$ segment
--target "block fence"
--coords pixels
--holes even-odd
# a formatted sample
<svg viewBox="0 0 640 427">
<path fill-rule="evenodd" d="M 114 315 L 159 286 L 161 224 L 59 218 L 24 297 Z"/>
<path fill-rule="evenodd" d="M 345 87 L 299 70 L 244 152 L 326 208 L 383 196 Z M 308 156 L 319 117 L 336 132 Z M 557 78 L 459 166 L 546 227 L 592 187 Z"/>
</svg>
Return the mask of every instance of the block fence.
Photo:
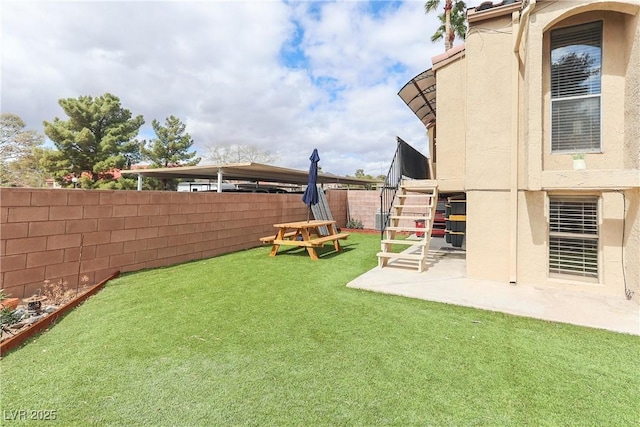
<svg viewBox="0 0 640 427">
<path fill-rule="evenodd" d="M 380 191 L 376 190 L 358 190 L 356 191 L 349 191 L 347 200 L 348 208 L 348 215 L 347 220 L 351 219 L 360 220 L 363 224 L 364 229 L 376 229 L 375 219 L 376 213 L 380 208 Z M 423 199 L 414 200 L 413 203 L 418 204 L 427 204 L 429 199 L 425 195 Z M 401 226 L 414 226 L 412 221 L 403 219 L 399 222 Z"/>
<path fill-rule="evenodd" d="M 365 229 L 375 229 L 375 212 L 380 209 L 380 192 L 372 190 L 362 190 L 360 191 L 349 191 L 348 198 L 348 207 L 349 219 L 359 220 L 362 222 Z"/>
<path fill-rule="evenodd" d="M 0 287 L 15 297 L 27 297 L 43 287 L 45 280 L 55 283 L 61 280 L 74 288 L 78 283 L 95 284 L 118 270 L 125 272 L 170 265 L 187 261 L 212 257 L 222 254 L 259 246 L 259 238 L 276 232 L 272 224 L 307 219 L 307 210 L 299 194 L 228 193 L 89 190 L 73 189 L 27 189 L 1 188 L 0 193 Z M 327 199 L 338 227 L 345 227 L 347 218 L 347 190 L 327 190 Z"/>
</svg>

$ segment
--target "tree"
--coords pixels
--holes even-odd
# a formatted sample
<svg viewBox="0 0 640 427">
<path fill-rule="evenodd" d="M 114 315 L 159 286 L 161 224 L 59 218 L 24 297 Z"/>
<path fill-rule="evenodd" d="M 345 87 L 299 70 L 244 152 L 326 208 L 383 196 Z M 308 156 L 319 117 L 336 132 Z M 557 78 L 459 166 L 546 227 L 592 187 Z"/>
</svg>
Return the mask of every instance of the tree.
<svg viewBox="0 0 640 427">
<path fill-rule="evenodd" d="M 456 35 L 464 41 L 466 34 L 466 5 L 464 1 L 458 0 L 445 0 L 444 13 L 437 16 L 442 24 L 435 33 L 431 36 L 431 41 L 435 42 L 444 38 L 445 42 L 445 50 L 449 50 L 453 45 Z M 430 13 L 436 11 L 440 6 L 442 0 L 428 0 L 425 4 L 425 13 Z"/>
<path fill-rule="evenodd" d="M 46 181 L 50 176 L 43 166 L 43 160 L 47 154 L 51 149 L 39 147 L 35 147 L 31 153 L 15 161 L 9 163 L 5 171 L 10 178 L 10 185 L 21 187 L 42 187 L 46 186 Z"/>
<path fill-rule="evenodd" d="M 355 177 L 358 178 L 366 179 L 371 180 L 380 180 L 380 176 L 381 176 L 383 181 L 387 177 L 383 175 L 377 176 L 379 177 L 375 178 L 369 174 L 365 174 L 363 169 L 357 169 L 355 173 Z"/>
<path fill-rule="evenodd" d="M 194 142 L 190 135 L 185 132 L 186 126 L 177 117 L 171 116 L 165 119 L 165 126 L 162 126 L 157 120 L 153 119 L 152 126 L 157 138 L 150 141 L 144 141 L 141 147 L 141 152 L 143 159 L 151 161 L 151 168 L 177 166 L 192 166 L 196 165 L 200 162 L 201 158 L 196 156 L 196 151 L 189 152 L 188 150 L 193 146 Z M 177 180 L 172 180 L 162 179 L 162 188 L 166 190 L 177 186 Z M 157 188 L 156 184 L 157 180 L 148 180 L 147 186 L 151 188 Z"/>
<path fill-rule="evenodd" d="M 41 175 L 34 152 L 44 141 L 44 137 L 33 130 L 25 130 L 26 125 L 22 119 L 17 115 L 10 113 L 1 113 L 0 118 L 0 185 L 25 186 L 42 186 L 44 183 L 44 179 Z"/>
<path fill-rule="evenodd" d="M 552 56 L 551 67 L 551 88 L 553 97 L 557 97 L 576 96 L 588 94 L 591 88 L 586 82 L 593 75 L 599 75 L 600 71 L 600 64 L 596 62 L 596 59 L 587 53 L 568 52 L 557 59 Z"/>
<path fill-rule="evenodd" d="M 114 179 L 111 173 L 114 169 L 129 167 L 140 159 L 139 143 L 135 138 L 144 121 L 141 115 L 132 118 L 131 112 L 121 106 L 119 98 L 108 93 L 99 97 L 83 96 L 76 98 L 59 99 L 59 104 L 70 119 L 63 121 L 56 117 L 52 123 L 44 121 L 45 133 L 53 142 L 58 150 L 46 157 L 46 164 L 58 182 L 69 185 L 69 175 L 89 177 L 92 181 L 82 185 L 86 187 L 99 187 L 102 181 L 108 181 Z"/>
<path fill-rule="evenodd" d="M 144 141 L 141 150 L 142 158 L 150 161 L 154 167 L 187 166 L 192 166 L 196 165 L 200 162 L 201 158 L 195 158 L 196 152 L 188 152 L 194 143 L 190 135 L 185 132 L 186 126 L 177 117 L 171 116 L 165 119 L 165 126 L 162 126 L 157 120 L 153 120 L 152 125 L 157 138 L 150 141 Z"/>
<path fill-rule="evenodd" d="M 355 173 L 355 177 L 357 178 L 368 179 L 373 179 L 373 177 L 369 174 L 365 174 L 363 169 L 357 169 Z"/>
<path fill-rule="evenodd" d="M 551 97 L 554 102 L 552 110 L 551 136 L 552 150 L 570 149 L 577 153 L 584 153 L 600 146 L 600 120 L 601 110 L 600 103 L 593 103 L 594 98 L 584 97 L 589 94 L 600 93 L 600 60 L 586 52 L 566 51 L 572 47 L 564 46 L 551 52 Z"/>
<path fill-rule="evenodd" d="M 206 159 L 211 161 L 216 164 L 238 163 L 251 162 L 269 164 L 275 162 L 276 158 L 268 151 L 261 151 L 258 147 L 247 145 L 212 145 L 205 147 L 207 150 Z"/>
</svg>

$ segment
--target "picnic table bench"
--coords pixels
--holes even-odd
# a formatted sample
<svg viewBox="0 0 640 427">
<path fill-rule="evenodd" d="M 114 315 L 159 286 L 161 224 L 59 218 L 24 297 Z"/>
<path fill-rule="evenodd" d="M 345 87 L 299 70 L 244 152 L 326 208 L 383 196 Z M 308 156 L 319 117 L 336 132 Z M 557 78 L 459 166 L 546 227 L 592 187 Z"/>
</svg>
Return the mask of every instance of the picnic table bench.
<svg viewBox="0 0 640 427">
<path fill-rule="evenodd" d="M 261 237 L 259 240 L 263 243 L 269 243 L 273 242 L 276 238 L 277 236 L 277 232 L 276 234 L 269 236 Z M 294 237 L 298 234 L 297 231 L 290 231 L 292 232 L 288 232 L 284 233 L 283 237 L 288 239 Z"/>
<path fill-rule="evenodd" d="M 274 224 L 278 231 L 275 236 L 267 236 L 259 239 L 264 243 L 272 243 L 272 248 L 269 256 L 276 256 L 278 249 L 282 245 L 305 247 L 311 259 L 315 260 L 319 259 L 315 250 L 316 247 L 321 247 L 328 242 L 333 242 L 335 250 L 339 252 L 342 250 L 339 240 L 346 239 L 350 236 L 346 233 L 338 233 L 334 230 L 336 221 L 330 220 L 311 220 L 297 222 Z M 326 226 L 329 234 L 322 237 L 318 229 L 323 226 Z"/>
</svg>

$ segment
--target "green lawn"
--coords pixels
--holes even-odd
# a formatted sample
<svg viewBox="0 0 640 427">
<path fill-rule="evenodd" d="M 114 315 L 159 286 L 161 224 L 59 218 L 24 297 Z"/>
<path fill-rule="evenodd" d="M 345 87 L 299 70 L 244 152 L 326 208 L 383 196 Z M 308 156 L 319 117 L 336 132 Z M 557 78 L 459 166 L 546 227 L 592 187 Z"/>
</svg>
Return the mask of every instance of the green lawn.
<svg viewBox="0 0 640 427">
<path fill-rule="evenodd" d="M 627 335 L 349 289 L 344 284 L 375 265 L 380 236 L 354 234 L 344 243 L 345 251 L 334 255 L 329 245 L 313 263 L 303 250 L 284 250 L 275 258 L 268 257 L 268 246 L 183 265 L 125 275 L 113 281 L 48 332 L 5 357 L 1 363 L 2 425 L 11 425 L 13 411 L 56 410 L 57 421 L 48 423 L 69 426 L 113 425 L 118 426 L 328 425 L 539 426 L 638 426 L 640 406 L 640 338 Z"/>
</svg>

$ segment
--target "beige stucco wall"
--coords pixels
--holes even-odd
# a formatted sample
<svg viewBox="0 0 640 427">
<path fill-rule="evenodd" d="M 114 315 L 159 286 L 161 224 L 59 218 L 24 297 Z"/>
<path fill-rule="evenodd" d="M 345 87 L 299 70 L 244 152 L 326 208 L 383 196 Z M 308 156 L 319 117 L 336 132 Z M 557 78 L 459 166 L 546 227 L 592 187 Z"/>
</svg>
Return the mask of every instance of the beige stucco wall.
<svg viewBox="0 0 640 427">
<path fill-rule="evenodd" d="M 628 277 L 626 279 L 627 286 L 634 292 L 633 296 L 635 301 L 640 303 L 640 263 L 636 262 L 640 257 L 640 189 L 636 188 L 627 192 L 628 200 L 628 212 L 626 216 L 629 225 L 628 236 L 628 242 L 625 248 L 626 252 L 625 257 L 625 263 L 627 266 Z"/>
<path fill-rule="evenodd" d="M 640 63 L 640 27 L 639 22 L 640 18 L 637 14 L 635 17 L 627 17 L 629 23 L 625 37 L 631 44 L 629 58 L 626 63 L 626 67 L 625 106 L 624 110 L 625 124 L 625 135 L 624 142 L 625 152 L 630 154 L 623 157 L 624 167 L 630 169 L 640 169 Z"/>
<path fill-rule="evenodd" d="M 509 206 L 509 192 L 503 191 L 468 191 L 466 195 L 467 201 L 467 218 L 465 239 L 466 247 L 467 277 L 472 278 L 493 280 L 505 282 L 509 282 L 509 253 L 510 255 L 508 218 Z"/>
<path fill-rule="evenodd" d="M 538 190 L 544 187 L 542 180 L 543 172 L 547 173 L 545 181 L 562 179 L 565 188 L 580 187 L 583 176 L 570 174 L 553 175 L 550 171 L 564 171 L 572 169 L 572 157 L 568 154 L 551 154 L 550 150 L 549 33 L 551 29 L 599 20 L 603 20 L 602 109 L 602 153 L 586 154 L 587 170 L 607 171 L 603 176 L 610 177 L 616 184 L 609 187 L 634 185 L 637 181 L 639 142 L 636 136 L 639 124 L 637 119 L 629 121 L 629 117 L 638 112 L 638 22 L 637 13 L 640 2 L 564 1 L 538 5 L 525 30 L 521 50 L 523 57 L 524 90 L 521 96 L 521 113 L 526 117 L 522 134 L 525 152 L 523 170 L 527 172 L 521 179 L 522 187 L 532 190 Z"/>
<path fill-rule="evenodd" d="M 626 38 L 627 28 L 631 20 L 621 14 L 612 12 L 590 12 L 570 17 L 558 23 L 555 27 L 563 27 L 603 20 L 603 38 L 601 115 L 602 137 L 602 153 L 588 153 L 585 158 L 589 169 L 624 169 L 624 131 L 623 133 L 625 116 L 624 111 L 625 75 L 631 44 Z M 550 147 L 550 90 L 549 57 L 550 41 L 548 23 L 544 17 L 551 18 L 557 14 L 544 11 L 535 26 L 532 26 L 533 37 L 538 37 L 543 34 L 542 53 L 538 56 L 542 59 L 543 81 L 543 97 L 544 101 L 543 116 L 544 127 L 543 138 L 543 170 L 561 170 L 572 169 L 572 158 L 570 154 L 550 154 Z"/>
<path fill-rule="evenodd" d="M 637 220 L 634 216 L 633 207 L 633 196 L 626 196 L 626 203 L 622 192 L 592 193 L 600 198 L 599 244 L 600 276 L 597 284 L 579 278 L 563 277 L 549 277 L 548 268 L 548 243 L 547 192 L 539 192 L 519 192 L 518 253 L 518 282 L 526 284 L 542 284 L 579 289 L 595 293 L 624 295 L 625 290 L 622 258 L 623 254 L 623 221 L 629 222 L 625 226 L 625 252 L 627 284 L 636 283 L 629 277 L 637 274 L 637 269 L 630 260 L 639 258 L 637 238 L 631 234 Z M 627 212 L 625 217 L 625 204 Z"/>
<path fill-rule="evenodd" d="M 640 36 L 639 15 L 628 18 L 631 24 L 627 26 L 626 39 L 632 41 L 632 46 L 627 63 L 626 75 L 627 77 L 625 91 L 625 139 L 624 143 L 626 156 L 624 162 L 626 168 L 634 169 L 640 169 Z M 624 191 L 627 208 L 625 227 L 625 247 L 626 285 L 636 302 L 640 302 L 640 247 L 640 188 Z"/>
<path fill-rule="evenodd" d="M 476 29 L 470 32 L 466 40 L 466 54 L 468 87 L 467 107 L 466 189 L 508 189 L 510 184 L 511 128 L 512 119 L 511 115 L 512 97 L 518 95 L 512 92 L 511 80 L 513 75 L 512 61 L 513 57 L 511 46 L 512 41 L 510 17 L 505 17 L 491 22 L 489 28 Z"/>
<path fill-rule="evenodd" d="M 633 209 L 640 183 L 639 158 L 640 148 L 639 91 L 640 75 L 640 40 L 637 14 L 640 2 L 565 1 L 545 4 L 532 15 L 524 36 L 523 46 L 521 110 L 522 162 L 519 182 L 521 190 L 578 191 L 582 194 L 590 189 L 602 189 L 600 217 L 600 284 L 590 285 L 577 281 L 548 278 L 548 263 L 546 203 L 547 191 L 523 192 L 519 196 L 518 223 L 518 281 L 522 283 L 544 283 L 556 286 L 580 287 L 593 292 L 621 295 L 625 293 L 625 276 L 623 272 L 623 244 L 626 263 L 626 285 L 638 283 L 638 267 L 628 260 L 640 260 L 640 245 L 632 234 L 622 242 L 623 218 L 625 222 L 625 234 L 630 233 L 629 228 L 637 227 L 638 213 Z M 572 156 L 565 154 L 550 154 L 549 30 L 603 19 L 602 110 L 602 153 L 586 155 L 587 171 L 572 171 Z M 622 194 L 614 190 L 635 187 L 624 200 Z"/>
<path fill-rule="evenodd" d="M 437 176 L 440 192 L 455 192 L 464 191 L 465 170 L 466 122 L 466 63 L 463 56 L 451 62 L 444 67 L 436 71 L 437 96 L 436 101 L 438 114 L 437 119 L 437 133 L 436 137 L 437 151 Z"/>
<path fill-rule="evenodd" d="M 547 258 L 548 248 L 548 228 L 546 208 L 546 192 L 521 191 L 518 195 L 518 233 L 517 252 L 518 256 L 517 269 L 518 283 L 541 284 L 547 282 L 548 270 L 548 262 Z"/>
<path fill-rule="evenodd" d="M 457 170 L 464 174 L 464 189 L 467 193 L 467 276 L 473 278 L 509 281 L 511 277 L 510 260 L 515 259 L 517 282 L 584 289 L 595 293 L 621 295 L 629 288 L 636 289 L 634 298 L 640 302 L 640 221 L 640 170 L 640 32 L 638 26 L 640 2 L 634 0 L 626 2 L 578 1 L 540 2 L 524 29 L 517 62 L 512 49 L 517 26 L 512 27 L 511 15 L 473 23 L 467 37 L 464 57 L 439 66 L 436 71 L 438 98 L 438 182 L 447 187 Z M 604 19 L 602 98 L 602 121 L 603 153 L 587 155 L 587 171 L 574 171 L 570 155 L 551 155 L 549 137 L 549 52 L 547 31 L 556 26 L 571 25 Z M 550 278 L 548 271 L 548 231 L 547 202 L 549 194 L 594 194 L 600 197 L 599 283 L 589 283 L 571 278 Z M 517 208 L 512 199 L 513 147 L 517 147 Z M 508 226 L 517 219 L 517 243 L 513 243 Z M 465 166 L 460 168 L 458 154 L 462 148 L 465 153 Z M 459 102 L 465 105 L 464 115 L 459 114 Z M 459 75 L 462 69 L 467 72 L 461 84 Z M 516 134 L 514 123 L 518 119 Z M 623 273 L 623 257 L 626 267 Z"/>
<path fill-rule="evenodd" d="M 468 277 L 504 281 L 509 281 L 510 225 L 510 200 L 512 141 L 512 101 L 515 94 L 512 86 L 513 68 L 512 40 L 510 15 L 493 21 L 489 25 L 469 32 L 466 42 L 467 82 L 466 123 L 465 184 L 467 195 L 467 223 L 466 240 Z"/>
<path fill-rule="evenodd" d="M 624 277 L 628 292 L 636 302 L 640 303 L 640 262 L 638 261 L 640 258 L 640 188 L 624 191 L 626 204 L 625 227 L 625 239 L 624 258 L 626 277 Z"/>
</svg>

